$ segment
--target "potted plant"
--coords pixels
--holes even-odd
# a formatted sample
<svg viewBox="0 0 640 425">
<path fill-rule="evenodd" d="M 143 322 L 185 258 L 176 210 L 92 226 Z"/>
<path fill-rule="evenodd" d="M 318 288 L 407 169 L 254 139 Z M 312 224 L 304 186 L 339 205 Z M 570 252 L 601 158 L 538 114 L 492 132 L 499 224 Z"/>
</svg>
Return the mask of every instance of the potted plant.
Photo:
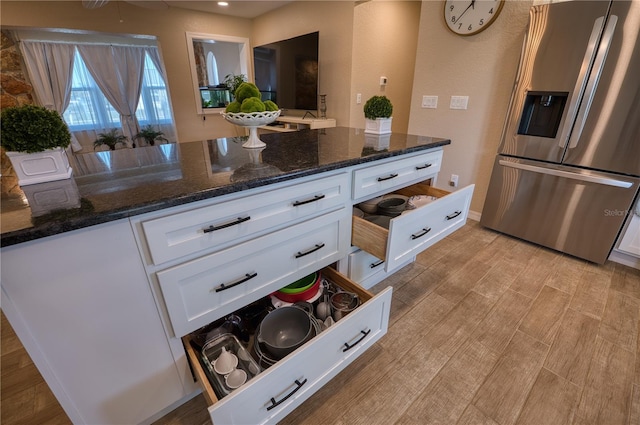
<svg viewBox="0 0 640 425">
<path fill-rule="evenodd" d="M 137 133 L 134 137 L 135 140 L 143 139 L 147 144 L 153 146 L 155 143 L 155 141 L 162 142 L 168 142 L 168 139 L 165 138 L 163 132 L 155 130 L 152 125 L 147 125 Z"/>
<path fill-rule="evenodd" d="M 391 133 L 391 127 L 393 106 L 390 100 L 385 96 L 373 96 L 367 100 L 364 106 L 365 124 L 365 133 L 378 134 L 386 134 Z"/>
<path fill-rule="evenodd" d="M 115 150 L 117 144 L 126 144 L 127 139 L 126 136 L 119 134 L 118 129 L 114 128 L 107 132 L 98 134 L 99 137 L 94 141 L 94 149 L 100 146 L 107 145 L 111 150 Z"/>
<path fill-rule="evenodd" d="M 58 112 L 44 107 L 32 105 L 25 105 L 2 109 L 1 116 L 0 145 L 4 148 L 16 173 L 20 185 L 26 185 L 70 178 L 72 172 L 65 149 L 71 143 L 71 135 L 67 126 Z"/>
</svg>

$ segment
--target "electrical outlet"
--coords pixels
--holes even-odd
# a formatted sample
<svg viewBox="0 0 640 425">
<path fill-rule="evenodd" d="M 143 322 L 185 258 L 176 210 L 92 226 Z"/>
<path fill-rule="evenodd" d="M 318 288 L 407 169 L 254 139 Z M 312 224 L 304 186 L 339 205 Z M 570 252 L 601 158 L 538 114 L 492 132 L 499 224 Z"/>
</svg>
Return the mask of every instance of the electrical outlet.
<svg viewBox="0 0 640 425">
<path fill-rule="evenodd" d="M 362 95 L 361 93 L 357 93 L 356 98 L 356 102 L 357 104 L 361 104 L 362 102 Z"/>
<path fill-rule="evenodd" d="M 423 108 L 436 109 L 437 107 L 438 100 L 438 96 L 426 96 L 426 95 L 422 97 L 422 102 L 421 107 Z"/>
<path fill-rule="evenodd" d="M 458 187 L 459 176 L 454 174 L 452 174 L 449 183 L 449 185 L 453 187 Z"/>
<path fill-rule="evenodd" d="M 467 96 L 451 96 L 450 105 L 450 109 L 458 109 L 465 110 L 467 109 L 469 97 Z"/>
<path fill-rule="evenodd" d="M 380 85 L 386 85 L 387 83 L 387 77 L 385 76 L 381 76 L 380 79 Z"/>
</svg>

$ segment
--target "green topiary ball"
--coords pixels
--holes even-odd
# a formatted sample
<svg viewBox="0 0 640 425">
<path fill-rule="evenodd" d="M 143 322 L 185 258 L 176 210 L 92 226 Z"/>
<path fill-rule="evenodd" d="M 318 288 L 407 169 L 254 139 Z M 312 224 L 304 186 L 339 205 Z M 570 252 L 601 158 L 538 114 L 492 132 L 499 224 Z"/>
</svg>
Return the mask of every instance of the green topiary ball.
<svg viewBox="0 0 640 425">
<path fill-rule="evenodd" d="M 391 117 L 393 109 L 392 103 L 390 101 L 386 96 L 373 96 L 365 102 L 364 109 L 363 107 L 365 118 L 370 119 L 383 118 L 387 118 Z"/>
<path fill-rule="evenodd" d="M 233 101 L 229 103 L 226 108 L 226 112 L 231 113 L 236 113 L 241 112 L 241 103 L 237 101 Z"/>
<path fill-rule="evenodd" d="M 67 126 L 58 112 L 40 106 L 30 105 L 6 108 L 1 111 L 1 126 L 0 143 L 7 151 L 33 153 L 59 147 L 65 148 L 70 145 L 71 135 Z"/>
<path fill-rule="evenodd" d="M 277 104 L 270 100 L 268 100 L 264 102 L 264 104 L 267 112 L 268 111 L 277 111 L 279 108 Z"/>
<path fill-rule="evenodd" d="M 264 112 L 266 108 L 265 109 L 265 104 L 261 101 L 259 97 L 250 97 L 243 100 L 241 107 L 241 112 L 249 113 L 252 112 Z"/>
<path fill-rule="evenodd" d="M 261 94 L 259 90 L 255 84 L 247 82 L 240 84 L 235 93 L 235 100 L 241 103 L 247 98 L 256 97 L 259 99 L 261 98 Z"/>
</svg>

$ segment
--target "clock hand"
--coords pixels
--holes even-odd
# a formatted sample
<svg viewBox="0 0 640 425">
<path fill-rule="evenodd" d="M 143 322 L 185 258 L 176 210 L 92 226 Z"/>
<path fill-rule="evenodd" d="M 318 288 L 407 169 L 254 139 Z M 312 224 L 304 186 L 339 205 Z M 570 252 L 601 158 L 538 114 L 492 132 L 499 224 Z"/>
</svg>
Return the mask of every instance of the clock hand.
<svg viewBox="0 0 640 425">
<path fill-rule="evenodd" d="M 472 0 L 469 6 L 463 11 L 461 15 L 459 15 L 457 19 L 454 22 L 454 24 L 458 22 L 459 19 L 467 12 L 469 8 L 471 8 L 475 9 L 475 8 L 474 4 L 476 0 Z"/>
</svg>

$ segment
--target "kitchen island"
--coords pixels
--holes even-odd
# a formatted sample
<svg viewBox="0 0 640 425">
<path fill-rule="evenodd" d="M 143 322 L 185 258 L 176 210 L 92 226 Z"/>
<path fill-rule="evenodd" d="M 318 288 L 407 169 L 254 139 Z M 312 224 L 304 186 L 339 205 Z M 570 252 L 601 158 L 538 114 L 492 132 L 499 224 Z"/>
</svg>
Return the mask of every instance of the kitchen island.
<svg viewBox="0 0 640 425">
<path fill-rule="evenodd" d="M 331 128 L 261 135 L 268 147 L 261 150 L 242 149 L 243 138 L 228 138 L 101 153 L 74 159 L 74 178 L 45 186 L 26 188 L 22 202 L 11 200 L 2 203 L 2 308 L 48 385 L 74 423 L 149 423 L 198 392 L 195 376 L 202 378 L 196 363 L 189 364 L 183 337 L 309 273 L 337 263 L 339 271 L 349 275 L 349 258 L 357 245 L 384 260 L 390 274 L 420 251 L 459 228 L 466 220 L 473 186 L 448 195 L 434 191 L 440 199 L 424 208 L 393 220 L 390 229 L 375 229 L 351 216 L 353 204 L 392 191 L 415 187 L 425 191 L 437 175 L 447 139 L 397 134 L 382 136 L 365 135 L 361 129 Z M 386 332 L 391 288 L 375 296 L 340 274 L 327 268 L 327 273 L 361 296 L 364 302 L 356 311 L 226 397 L 220 399 L 203 385 L 214 423 L 276 423 L 363 352 Z M 300 366 L 311 360 L 317 367 L 301 377 Z M 381 250 L 380 235 L 389 240 Z M 410 241 L 399 246 L 395 239 Z M 56 203 L 56 193 L 65 199 Z M 285 385 L 271 394 L 275 385 Z"/>
</svg>

